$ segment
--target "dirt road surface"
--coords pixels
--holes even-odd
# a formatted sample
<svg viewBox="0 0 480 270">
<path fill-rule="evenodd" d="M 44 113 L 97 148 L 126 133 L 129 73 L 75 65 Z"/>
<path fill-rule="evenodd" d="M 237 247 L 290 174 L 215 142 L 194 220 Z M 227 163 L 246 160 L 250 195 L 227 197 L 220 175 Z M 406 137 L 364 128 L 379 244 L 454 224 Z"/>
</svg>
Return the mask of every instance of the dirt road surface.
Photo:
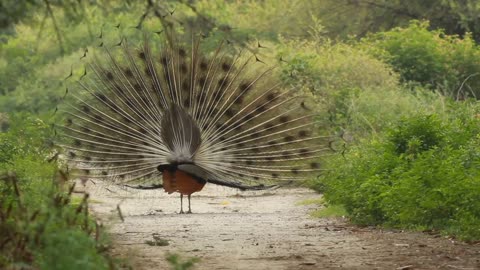
<svg viewBox="0 0 480 270">
<path fill-rule="evenodd" d="M 313 205 L 301 205 L 302 201 L 319 198 L 319 195 L 307 189 L 300 188 L 242 192 L 222 187 L 207 185 L 202 192 L 194 194 L 192 201 L 193 214 L 178 214 L 180 201 L 177 194 L 168 195 L 161 190 L 149 191 L 128 191 L 113 187 L 102 187 L 98 184 L 88 184 L 87 189 L 92 199 L 91 207 L 95 214 L 109 227 L 114 239 L 114 253 L 132 257 L 133 269 L 170 269 L 165 259 L 168 253 L 177 253 L 183 258 L 195 257 L 200 259 L 193 269 L 397 269 L 401 270 L 414 269 L 480 269 L 480 245 L 463 243 L 437 235 L 356 227 L 339 218 L 335 219 L 314 219 L 308 214 L 319 206 Z M 120 205 L 124 222 L 120 220 L 116 205 Z"/>
</svg>

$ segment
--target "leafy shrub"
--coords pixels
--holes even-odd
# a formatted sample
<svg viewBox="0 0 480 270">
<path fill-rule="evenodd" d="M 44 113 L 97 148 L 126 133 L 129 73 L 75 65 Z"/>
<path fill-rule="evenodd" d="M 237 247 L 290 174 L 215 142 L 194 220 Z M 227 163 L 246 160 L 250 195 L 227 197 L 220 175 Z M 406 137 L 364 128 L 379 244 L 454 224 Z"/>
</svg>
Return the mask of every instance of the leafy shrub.
<svg viewBox="0 0 480 270">
<path fill-rule="evenodd" d="M 106 243 L 102 232 L 88 214 L 88 202 L 86 197 L 77 204 L 72 203 L 72 189 L 67 190 L 65 173 L 58 170 L 54 157 L 54 153 L 48 139 L 53 133 L 51 127 L 43 121 L 27 114 L 9 116 L 11 123 L 7 132 L 0 133 L 0 269 L 22 269 L 30 265 L 36 269 L 109 269 L 116 266 L 106 252 Z"/>
<path fill-rule="evenodd" d="M 365 49 L 393 66 L 396 71 L 400 73 L 403 80 L 416 82 L 433 89 L 438 88 L 446 94 L 455 98 L 473 97 L 480 98 L 480 49 L 469 34 L 462 38 L 457 36 L 444 34 L 443 30 L 429 30 L 429 22 L 412 21 L 407 28 L 395 28 L 389 31 L 375 33 L 366 38 L 362 42 Z"/>
<path fill-rule="evenodd" d="M 284 80 L 300 89 L 311 92 L 319 105 L 319 116 L 332 132 L 341 132 L 348 133 L 354 140 L 379 133 L 391 123 L 420 111 L 427 113 L 431 113 L 442 109 L 444 101 L 442 97 L 422 87 L 416 87 L 413 91 L 399 84 L 399 76 L 386 64 L 365 52 L 361 44 L 334 43 L 323 39 L 307 42 L 292 40 L 283 40 L 281 44 L 277 49 L 278 58 L 282 57 L 281 74 Z"/>
<path fill-rule="evenodd" d="M 393 123 L 404 117 L 408 117 L 420 112 L 425 113 L 442 112 L 444 104 L 443 98 L 422 88 L 418 88 L 414 91 L 398 86 L 392 89 L 383 89 L 358 91 L 343 101 L 343 110 L 336 109 L 335 124 L 340 125 L 345 132 L 349 133 L 357 140 L 372 135 L 382 134 L 383 130 Z"/>
<path fill-rule="evenodd" d="M 397 155 L 408 154 L 416 154 L 439 146 L 444 139 L 445 134 L 443 133 L 441 120 L 433 115 L 430 115 L 425 117 L 415 117 L 402 121 L 389 132 L 388 139 L 395 147 L 395 152 Z"/>
<path fill-rule="evenodd" d="M 297 89 L 312 93 L 319 105 L 319 114 L 324 123 L 328 123 L 329 127 L 336 132 L 342 129 L 346 129 L 358 135 L 370 134 L 380 128 L 385 121 L 370 121 L 382 114 L 376 109 L 381 109 L 386 115 L 398 116 L 396 108 L 403 111 L 409 111 L 411 102 L 415 99 L 410 92 L 400 90 L 398 77 L 387 64 L 380 61 L 353 45 L 342 43 L 336 43 L 323 39 L 313 41 L 283 40 L 276 50 L 277 58 L 282 58 L 280 74 L 285 82 L 294 85 Z M 393 105 L 386 110 L 386 103 Z"/>
<path fill-rule="evenodd" d="M 352 90 L 358 88 L 362 90 L 369 89 L 385 89 L 397 87 L 398 79 L 396 75 L 388 65 L 378 60 L 355 46 L 343 43 L 334 43 L 326 39 L 310 41 L 292 40 L 287 40 L 283 39 L 278 47 L 277 52 L 278 58 L 283 58 L 282 72 L 284 80 L 290 83 L 302 85 L 321 96 L 331 91 L 346 89 Z"/>
<path fill-rule="evenodd" d="M 448 115 L 427 115 L 421 114 L 406 118 L 391 127 L 384 135 L 366 139 L 356 146 L 349 149 L 342 155 L 332 158 L 326 166 L 330 170 L 317 181 L 312 181 L 312 187 L 325 192 L 325 197 L 329 203 L 343 205 L 354 222 L 361 224 L 387 225 L 395 227 L 440 230 L 466 240 L 480 240 L 480 169 L 480 120 L 475 116 L 479 106 L 455 104 L 460 108 L 451 108 Z"/>
</svg>

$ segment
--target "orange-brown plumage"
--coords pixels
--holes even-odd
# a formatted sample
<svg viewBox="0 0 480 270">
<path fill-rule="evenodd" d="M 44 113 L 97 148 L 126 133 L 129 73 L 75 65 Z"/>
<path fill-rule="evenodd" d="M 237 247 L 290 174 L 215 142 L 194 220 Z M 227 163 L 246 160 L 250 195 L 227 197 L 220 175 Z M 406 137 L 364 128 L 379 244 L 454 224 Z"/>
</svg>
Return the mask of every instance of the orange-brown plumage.
<svg viewBox="0 0 480 270">
<path fill-rule="evenodd" d="M 195 192 L 201 191 L 205 184 L 205 182 L 195 178 L 190 175 L 189 174 L 179 170 L 174 171 L 164 170 L 162 174 L 163 176 L 163 186 L 164 190 L 170 194 L 174 192 L 178 192 L 183 195 L 190 195 Z"/>
<path fill-rule="evenodd" d="M 181 206 L 180 213 L 184 213 L 183 210 L 183 195 L 188 195 L 188 209 L 187 213 L 191 213 L 191 209 L 190 202 L 191 194 L 195 192 L 201 191 L 206 183 L 204 179 L 199 178 L 192 175 L 176 168 L 166 168 L 164 169 L 158 168 L 162 172 L 163 184 L 164 191 L 170 194 L 176 192 L 180 193 L 181 202 Z"/>
</svg>

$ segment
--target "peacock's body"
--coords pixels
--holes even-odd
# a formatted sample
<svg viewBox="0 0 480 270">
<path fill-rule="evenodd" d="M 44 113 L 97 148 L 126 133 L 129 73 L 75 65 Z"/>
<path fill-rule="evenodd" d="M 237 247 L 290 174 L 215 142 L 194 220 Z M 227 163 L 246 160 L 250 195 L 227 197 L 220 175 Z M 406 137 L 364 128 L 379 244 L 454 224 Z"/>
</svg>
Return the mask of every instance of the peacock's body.
<svg viewBox="0 0 480 270">
<path fill-rule="evenodd" d="M 102 53 L 91 58 L 86 69 L 86 76 L 82 76 L 75 89 L 71 89 L 63 106 L 65 122 L 61 127 L 63 139 L 61 145 L 65 148 L 68 161 L 90 178 L 102 178 L 110 182 L 120 184 L 139 183 L 152 179 L 161 182 L 166 192 L 178 192 L 183 196 L 201 190 L 204 184 L 209 182 L 222 185 L 245 188 L 298 179 L 306 173 L 319 170 L 318 158 L 325 149 L 325 139 L 319 135 L 312 119 L 314 115 L 296 89 L 285 89 L 255 56 L 247 58 L 242 54 L 229 54 L 222 44 L 213 53 L 205 54 L 201 52 L 199 40 L 192 42 L 191 46 L 184 46 L 177 42 L 151 42 L 146 37 L 140 48 L 132 48 L 125 39 L 116 47 L 109 48 L 103 46 Z"/>
</svg>

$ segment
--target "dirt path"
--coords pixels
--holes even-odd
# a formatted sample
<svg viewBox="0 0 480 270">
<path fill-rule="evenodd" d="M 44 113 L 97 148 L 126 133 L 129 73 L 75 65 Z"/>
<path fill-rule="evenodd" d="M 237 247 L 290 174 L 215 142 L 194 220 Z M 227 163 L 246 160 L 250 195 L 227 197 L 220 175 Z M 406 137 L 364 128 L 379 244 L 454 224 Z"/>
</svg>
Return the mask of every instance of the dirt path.
<svg viewBox="0 0 480 270">
<path fill-rule="evenodd" d="M 197 257 L 201 259 L 196 265 L 195 269 L 480 269 L 480 245 L 470 245 L 449 240 L 443 237 L 418 233 L 406 233 L 351 226 L 338 219 L 313 219 L 308 214 L 315 206 L 297 204 L 302 201 L 320 196 L 306 189 L 280 189 L 272 191 L 243 192 L 207 185 L 203 191 L 194 195 L 192 199 L 193 214 L 178 215 L 179 201 L 178 195 L 168 195 L 161 191 L 137 191 L 133 194 L 125 191 L 109 187 L 114 193 L 98 187 L 97 183 L 96 188 L 87 188 L 93 200 L 92 207 L 94 212 L 110 226 L 116 243 L 115 252 L 133 256 L 134 269 L 169 269 L 165 259 L 167 252 L 174 252 L 184 257 Z M 155 239 L 168 240 L 169 246 L 153 246 L 145 243 Z M 119 220 L 116 207 L 119 202 L 125 222 Z"/>
</svg>

